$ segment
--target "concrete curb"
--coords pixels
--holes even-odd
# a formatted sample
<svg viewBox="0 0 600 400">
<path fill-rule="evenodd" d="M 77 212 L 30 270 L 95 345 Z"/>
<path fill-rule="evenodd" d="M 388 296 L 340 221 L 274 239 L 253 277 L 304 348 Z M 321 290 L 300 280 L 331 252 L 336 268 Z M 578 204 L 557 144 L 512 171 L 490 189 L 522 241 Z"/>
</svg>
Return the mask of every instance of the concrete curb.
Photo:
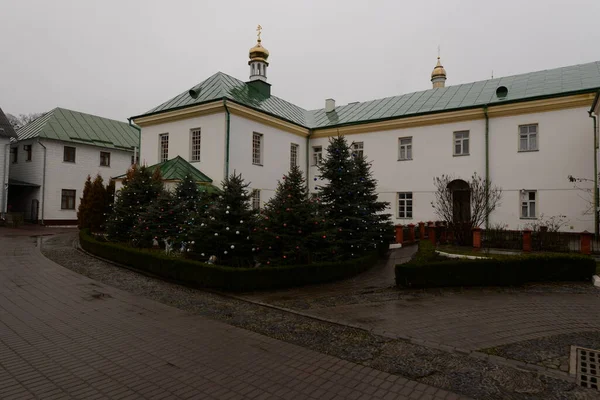
<svg viewBox="0 0 600 400">
<path fill-rule="evenodd" d="M 227 298 L 260 306 L 271 309 L 296 315 L 318 321 L 359 330 L 388 339 L 394 340 L 398 340 L 463 356 L 479 359 L 503 367 L 509 367 L 528 372 L 532 372 L 549 377 L 573 383 L 575 383 L 575 377 L 566 372 L 545 367 L 533 364 L 484 353 L 480 351 L 461 348 L 451 346 L 441 343 L 429 341 L 407 335 L 401 335 L 383 330 L 373 328 L 369 329 L 363 326 L 348 323 L 344 321 L 315 316 L 307 313 L 250 299 L 238 295 L 211 289 L 194 287 L 183 283 L 165 279 L 158 276 L 105 259 L 92 254 L 86 251 L 80 247 L 78 238 L 73 241 L 73 247 L 84 254 L 118 267 L 124 268 L 137 273 L 165 281 L 201 290 Z"/>
</svg>

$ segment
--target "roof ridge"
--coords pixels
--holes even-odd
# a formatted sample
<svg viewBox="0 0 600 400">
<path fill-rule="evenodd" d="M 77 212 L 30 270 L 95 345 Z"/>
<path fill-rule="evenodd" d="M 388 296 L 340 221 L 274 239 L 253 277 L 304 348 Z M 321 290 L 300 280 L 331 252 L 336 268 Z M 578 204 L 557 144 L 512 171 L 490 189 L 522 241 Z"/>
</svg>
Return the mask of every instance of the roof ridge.
<svg viewBox="0 0 600 400">
<path fill-rule="evenodd" d="M 100 118 L 106 120 L 113 121 L 119 123 L 124 124 L 129 126 L 128 122 L 118 120 L 111 118 L 101 116 L 93 114 L 75 110 L 62 107 L 56 107 L 51 111 L 62 110 L 74 113 L 76 113 L 93 117 Z"/>
</svg>

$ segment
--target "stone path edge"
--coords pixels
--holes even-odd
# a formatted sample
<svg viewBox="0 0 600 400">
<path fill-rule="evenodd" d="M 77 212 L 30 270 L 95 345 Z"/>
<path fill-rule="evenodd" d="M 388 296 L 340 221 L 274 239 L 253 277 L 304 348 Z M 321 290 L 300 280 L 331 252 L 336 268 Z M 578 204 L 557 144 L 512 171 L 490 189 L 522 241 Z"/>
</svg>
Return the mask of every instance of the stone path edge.
<svg viewBox="0 0 600 400">
<path fill-rule="evenodd" d="M 367 332 L 385 338 L 395 340 L 401 340 L 412 344 L 431 348 L 487 361 L 500 366 L 506 366 L 527 372 L 531 372 L 573 383 L 576 381 L 575 377 L 568 373 L 535 364 L 525 362 L 506 358 L 500 356 L 487 354 L 480 351 L 472 350 L 449 346 L 442 343 L 424 340 L 407 335 L 400 335 L 382 330 L 376 329 L 369 329 L 343 321 L 316 316 L 296 310 L 278 306 L 250 299 L 230 293 L 208 288 L 201 288 L 201 290 L 228 298 L 284 312 L 293 314 L 314 320 L 351 328 Z M 143 275 L 184 286 L 199 289 L 199 288 L 179 281 L 167 279 L 141 270 L 100 257 L 84 250 L 80 245 L 78 239 L 74 239 L 73 244 L 74 248 L 86 255 L 102 261 Z"/>
</svg>

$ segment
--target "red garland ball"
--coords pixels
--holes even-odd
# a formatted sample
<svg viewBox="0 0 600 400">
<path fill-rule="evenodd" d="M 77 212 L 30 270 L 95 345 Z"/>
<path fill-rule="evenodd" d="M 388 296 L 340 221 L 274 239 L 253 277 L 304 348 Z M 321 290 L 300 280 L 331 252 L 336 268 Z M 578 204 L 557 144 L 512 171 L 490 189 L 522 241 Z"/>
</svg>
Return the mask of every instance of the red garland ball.
<svg viewBox="0 0 600 400">
<path fill-rule="evenodd" d="M 326 237 L 326 235 L 323 235 L 323 239 L 327 238 Z"/>
</svg>

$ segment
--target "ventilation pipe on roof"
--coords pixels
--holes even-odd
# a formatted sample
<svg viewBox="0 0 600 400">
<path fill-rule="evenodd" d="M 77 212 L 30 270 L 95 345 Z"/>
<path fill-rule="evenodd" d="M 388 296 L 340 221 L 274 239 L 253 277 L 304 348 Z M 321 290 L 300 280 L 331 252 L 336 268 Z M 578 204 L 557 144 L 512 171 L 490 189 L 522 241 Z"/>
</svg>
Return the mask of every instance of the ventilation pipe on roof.
<svg viewBox="0 0 600 400">
<path fill-rule="evenodd" d="M 325 104 L 325 112 L 327 113 L 331 112 L 335 110 L 335 100 L 330 98 L 331 99 L 326 99 Z"/>
<path fill-rule="evenodd" d="M 200 94 L 201 90 L 201 88 L 200 86 L 196 86 L 196 87 L 191 88 L 188 93 L 189 93 L 190 97 L 194 98 L 192 99 L 197 99 Z"/>
</svg>

